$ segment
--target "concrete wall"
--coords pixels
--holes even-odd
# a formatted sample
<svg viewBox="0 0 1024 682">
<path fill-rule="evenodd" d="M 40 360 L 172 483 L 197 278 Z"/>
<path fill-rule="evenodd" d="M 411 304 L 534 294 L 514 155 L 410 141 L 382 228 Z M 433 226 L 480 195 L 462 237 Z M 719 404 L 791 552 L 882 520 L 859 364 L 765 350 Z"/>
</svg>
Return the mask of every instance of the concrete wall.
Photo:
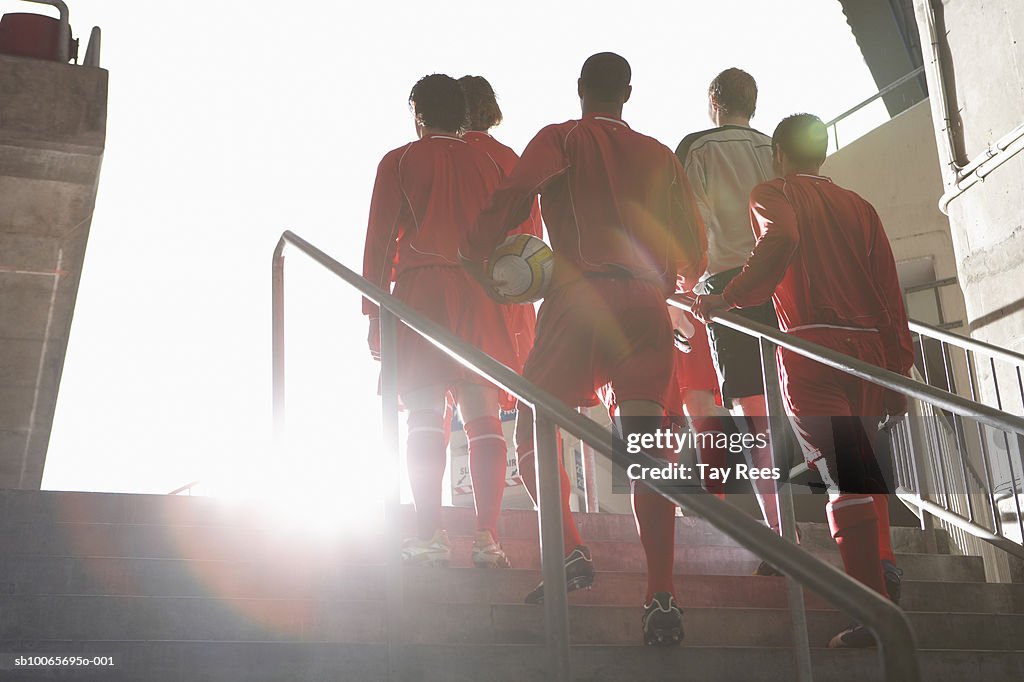
<svg viewBox="0 0 1024 682">
<path fill-rule="evenodd" d="M 96 193 L 105 138 L 107 87 L 107 71 L 13 57 L 0 56 L 0 488 L 39 488 Z"/>
<path fill-rule="evenodd" d="M 882 221 L 904 278 L 914 270 L 913 261 L 932 259 L 935 280 L 958 276 L 957 260 L 948 219 L 937 208 L 937 198 L 942 192 L 942 178 L 939 168 L 939 159 L 932 127 L 929 102 L 925 100 L 829 156 L 822 171 L 840 185 L 853 190 L 874 205 Z M 963 294 L 956 285 L 939 289 L 945 320 L 965 320 L 967 315 Z M 905 286 L 918 283 L 903 280 Z M 911 317 L 920 316 L 912 308 Z"/>
<path fill-rule="evenodd" d="M 1024 122 L 1024 4 L 1018 0 L 992 0 L 982 3 L 971 0 L 948 0 L 936 3 L 939 31 L 944 41 L 948 96 L 959 113 L 951 125 L 962 141 L 956 145 L 963 160 L 972 160 L 984 152 L 988 145 Z M 1019 154 L 948 205 L 960 281 L 964 291 L 971 334 L 977 338 L 1020 352 L 1024 351 L 1024 294 L 1020 285 L 1024 278 L 1024 154 Z M 955 178 L 946 149 L 945 114 L 933 100 L 933 131 L 942 154 L 939 166 L 947 185 Z M 925 0 L 916 0 L 915 7 L 922 36 L 927 36 L 925 25 Z M 1006 372 L 1004 395 L 1015 389 L 1015 377 Z M 939 86 L 933 70 L 929 71 L 929 91 L 937 92 Z M 1005 408 L 1024 415 L 1024 407 L 1019 399 Z M 981 367 L 981 384 L 989 378 Z"/>
</svg>

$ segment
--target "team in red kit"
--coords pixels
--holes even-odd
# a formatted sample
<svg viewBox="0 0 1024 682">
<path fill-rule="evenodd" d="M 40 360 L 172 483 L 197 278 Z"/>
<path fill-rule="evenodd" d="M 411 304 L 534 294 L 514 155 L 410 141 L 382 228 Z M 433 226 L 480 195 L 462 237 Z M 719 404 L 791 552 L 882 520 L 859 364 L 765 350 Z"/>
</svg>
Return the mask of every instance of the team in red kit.
<svg viewBox="0 0 1024 682">
<path fill-rule="evenodd" d="M 764 429 L 760 355 L 712 321 L 718 314 L 736 308 L 758 321 L 777 316 L 780 329 L 905 375 L 914 359 L 892 253 L 877 215 L 867 202 L 818 174 L 826 152 L 821 121 L 805 114 L 784 119 L 770 139 L 748 127 L 754 106 L 743 104 L 749 76 L 738 70 L 725 70 L 726 92 L 709 90 L 709 111 L 718 128 L 684 139 L 679 156 L 660 142 L 630 128 L 622 113 L 632 94 L 630 65 L 618 54 L 604 52 L 585 60 L 577 84 L 582 116 L 542 128 L 519 156 L 489 134 L 503 118 L 491 83 L 479 76 L 426 75 L 409 93 L 417 139 L 386 154 L 378 166 L 366 236 L 363 273 L 366 278 L 572 407 L 607 403 L 622 434 L 684 413 L 698 432 L 723 424 L 730 408 L 756 432 Z M 506 448 L 498 411 L 515 406 L 511 398 L 404 326 L 399 324 L 397 371 L 400 398 L 408 416 L 407 462 L 417 519 L 416 532 L 402 547 L 405 562 L 446 566 L 453 557 L 441 506 L 450 406 L 456 404 L 467 435 L 477 526 L 470 558 L 477 567 L 499 569 L 512 565 L 500 543 L 498 524 L 506 473 Z M 792 353 L 779 351 L 780 382 L 801 448 L 829 491 L 828 520 L 848 573 L 898 602 L 900 578 L 889 536 L 886 476 L 871 443 L 879 421 L 905 413 L 906 406 L 895 395 Z M 683 640 L 683 623 L 673 576 L 675 505 L 639 481 L 633 488 L 633 510 L 648 569 L 641 638 L 648 645 L 670 646 Z M 510 232 L 541 236 L 544 227 L 554 254 L 554 275 L 539 309 L 504 302 L 486 262 Z M 595 581 L 595 565 L 569 508 L 570 482 L 563 465 L 561 475 L 567 590 L 589 587 Z M 532 411 L 519 404 L 515 440 L 520 478 L 536 502 Z M 873 646 L 871 632 L 855 623 L 832 639 L 830 647 Z M 364 300 L 371 354 L 379 358 L 379 323 L 376 305 Z M 757 490 L 768 525 L 778 529 L 773 482 Z M 665 300 L 695 288 L 694 317 L 676 312 Z M 524 598 L 528 604 L 544 601 L 543 583 Z M 672 462 L 675 453 L 668 448 L 651 454 Z M 701 452 L 702 459 L 720 460 L 722 453 Z M 766 453 L 749 454 L 759 466 Z"/>
</svg>

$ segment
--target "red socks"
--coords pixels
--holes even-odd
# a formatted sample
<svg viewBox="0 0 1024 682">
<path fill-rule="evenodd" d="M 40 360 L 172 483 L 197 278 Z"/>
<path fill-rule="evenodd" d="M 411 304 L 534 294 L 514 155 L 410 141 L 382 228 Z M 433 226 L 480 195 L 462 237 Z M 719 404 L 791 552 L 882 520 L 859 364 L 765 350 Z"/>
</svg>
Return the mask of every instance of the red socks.
<svg viewBox="0 0 1024 682">
<path fill-rule="evenodd" d="M 838 545 L 845 569 L 848 574 L 883 595 L 887 595 L 879 555 L 879 529 L 880 521 L 877 516 L 876 505 L 871 495 L 851 494 L 843 494 L 831 501 L 826 506 L 830 530 Z M 884 525 L 888 527 L 887 517 Z"/>
<path fill-rule="evenodd" d="M 487 416 L 475 419 L 466 423 L 465 428 L 469 449 L 469 463 L 476 509 L 478 530 L 489 530 L 494 538 L 497 539 L 497 524 L 500 513 L 507 468 L 507 445 L 501 430 L 500 418 Z"/>
<path fill-rule="evenodd" d="M 537 503 L 536 474 L 536 460 L 533 437 L 532 410 L 520 403 L 515 436 L 518 462 L 519 474 L 532 500 Z M 562 504 L 564 549 L 567 557 L 582 541 L 569 505 L 571 485 L 561 459 L 561 452 L 559 452 L 560 487 Z"/>
<path fill-rule="evenodd" d="M 446 442 L 444 430 L 442 425 L 443 415 L 433 410 L 422 410 L 408 413 L 407 465 L 411 488 L 417 515 L 417 534 L 420 539 L 429 540 L 441 525 L 441 510 L 443 477 L 446 464 Z"/>
<path fill-rule="evenodd" d="M 884 494 L 876 494 L 872 496 L 874 501 L 878 522 L 878 549 L 881 560 L 896 563 L 894 552 L 891 539 L 889 515 L 888 495 Z"/>
<path fill-rule="evenodd" d="M 646 557 L 648 580 L 645 604 L 650 602 L 656 592 L 668 592 L 674 596 L 675 592 L 672 576 L 674 562 L 675 516 L 675 504 L 641 484 L 635 484 L 632 497 L 633 508 L 638 532 Z"/>
</svg>

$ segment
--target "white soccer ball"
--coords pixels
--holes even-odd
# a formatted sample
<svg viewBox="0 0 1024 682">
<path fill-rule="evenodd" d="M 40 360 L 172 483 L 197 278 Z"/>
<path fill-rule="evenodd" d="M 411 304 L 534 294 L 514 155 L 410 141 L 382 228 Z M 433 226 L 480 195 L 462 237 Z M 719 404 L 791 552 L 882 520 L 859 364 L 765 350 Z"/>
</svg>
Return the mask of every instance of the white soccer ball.
<svg viewBox="0 0 1024 682">
<path fill-rule="evenodd" d="M 497 289 L 510 303 L 531 303 L 542 299 L 551 283 L 554 261 L 552 250 L 544 241 L 532 235 L 518 234 L 508 238 L 496 248 L 489 261 L 489 275 L 496 280 L 503 281 L 504 285 Z"/>
</svg>

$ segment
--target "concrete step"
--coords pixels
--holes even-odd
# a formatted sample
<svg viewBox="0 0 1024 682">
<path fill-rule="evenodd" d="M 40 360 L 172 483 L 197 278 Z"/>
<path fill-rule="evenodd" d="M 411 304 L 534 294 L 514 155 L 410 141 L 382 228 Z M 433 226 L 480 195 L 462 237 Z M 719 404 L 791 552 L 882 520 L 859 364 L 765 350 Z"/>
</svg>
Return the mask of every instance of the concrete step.
<svg viewBox="0 0 1024 682">
<path fill-rule="evenodd" d="M 347 682 L 374 682 L 388 679 L 385 645 L 349 645 L 330 642 L 141 642 L 123 641 L 97 642 L 0 642 L 0 651 L 80 654 L 90 656 L 115 655 L 119 668 L 35 671 L 18 680 L 73 680 L 84 682 L 143 680 L 150 682 L 177 682 L 181 680 L 224 680 L 254 682 L 278 682 L 288 680 Z M 712 647 L 687 644 L 667 651 L 634 646 L 576 646 L 570 650 L 575 681 L 584 682 L 622 682 L 629 679 L 656 682 L 699 680 L 706 682 L 789 682 L 796 677 L 789 648 Z M 524 645 L 450 646 L 403 646 L 398 679 L 404 682 L 516 682 L 548 679 L 543 647 Z M 932 682 L 961 682 L 966 679 L 1005 680 L 1019 679 L 1024 669 L 1024 653 L 1009 651 L 980 652 L 920 650 L 922 679 Z M 815 682 L 844 682 L 881 679 L 876 650 L 841 651 L 814 648 L 812 655 Z"/>
<path fill-rule="evenodd" d="M 290 531 L 245 534 L 229 528 L 212 526 L 161 526 L 136 524 L 70 523 L 0 523 L 0 544 L 12 555 L 42 555 L 96 557 L 179 558 L 194 560 L 256 560 L 316 564 L 336 562 L 357 563 L 384 563 L 386 552 L 382 534 L 335 535 L 318 538 L 302 537 Z M 695 545 L 677 544 L 675 552 L 678 572 L 686 574 L 750 575 L 760 560 L 746 549 L 728 545 Z M 909 577 L 916 580 L 979 581 L 985 580 L 982 557 L 929 554 L 902 554 L 897 558 Z M 618 571 L 644 571 L 643 551 L 638 542 L 589 542 L 597 569 Z M 515 567 L 539 568 L 539 546 L 535 539 L 505 538 L 502 543 Z M 454 565 L 469 566 L 471 539 L 467 536 L 452 537 Z M 811 550 L 815 554 L 837 566 L 842 563 L 836 551 Z"/>
<path fill-rule="evenodd" d="M 299 641 L 384 642 L 387 632 L 383 602 L 272 599 L 268 600 L 156 597 L 30 596 L 7 596 L 0 615 L 0 640 L 126 640 Z M 449 604 L 406 602 L 403 612 L 402 638 L 411 644 L 540 644 L 543 640 L 543 608 L 529 605 Z M 735 607 L 685 607 L 687 641 L 694 645 L 778 647 L 789 646 L 788 610 Z M 912 612 L 908 614 L 921 648 L 1008 650 L 1021 649 L 1024 638 L 1024 615 L 962 613 L 953 618 L 943 613 Z M 572 639 L 577 644 L 631 645 L 640 643 L 641 606 L 574 605 L 569 608 Z M 836 611 L 808 609 L 808 625 L 812 644 L 822 647 L 831 636 L 849 624 L 849 618 Z"/>
<path fill-rule="evenodd" d="M 376 540 L 384 533 L 380 525 L 366 525 L 360 528 L 322 528 L 315 532 L 281 524 L 253 525 L 206 525 L 142 524 L 87 522 L 53 522 L 0 520 L 0 542 L 15 551 L 56 554 L 74 550 L 92 551 L 110 544 L 105 534 L 124 527 L 124 533 L 138 532 L 156 542 L 160 537 L 175 545 L 227 547 L 234 551 L 258 551 L 263 547 L 272 547 L 282 542 L 324 545 L 358 539 Z M 575 516 L 584 541 L 640 542 L 631 516 L 604 514 L 596 515 L 580 514 Z M 676 541 L 679 545 L 740 547 L 739 543 L 719 532 L 703 519 L 679 518 L 676 522 Z M 535 513 L 514 511 L 502 513 L 500 539 L 525 539 L 537 542 L 538 533 Z M 893 528 L 893 545 L 897 552 L 928 553 L 930 535 L 915 528 Z M 820 524 L 800 523 L 801 544 L 810 549 L 837 550 L 827 527 Z M 449 525 L 449 535 L 454 538 L 473 536 L 475 523 L 472 515 L 450 514 L 465 519 L 464 523 Z M 948 549 L 948 543 L 937 543 L 938 549 Z M 415 534 L 410 521 L 406 535 Z"/>
<path fill-rule="evenodd" d="M 279 514 L 265 503 L 253 501 L 232 501 L 201 497 L 155 495 L 0 490 L 0 520 L 7 522 L 70 522 L 186 526 L 215 526 L 251 529 L 245 532 L 272 531 L 283 524 Z M 635 541 L 637 537 L 633 517 L 627 514 L 579 514 L 574 515 L 584 538 L 596 540 Z M 942 529 L 924 532 L 916 527 L 893 527 L 893 542 L 898 552 L 928 552 L 932 540 L 940 553 L 949 553 L 948 535 Z M 736 545 L 735 541 L 719 532 L 703 519 L 687 516 L 677 520 L 677 540 L 691 544 Z M 537 513 L 527 510 L 507 510 L 502 513 L 498 530 L 502 537 L 537 538 Z M 443 523 L 452 535 L 470 535 L 475 527 L 474 511 L 469 508 L 444 507 Z M 835 546 L 824 524 L 800 523 L 802 540 L 811 547 Z M 360 525 L 376 527 L 383 521 L 379 510 L 371 509 L 359 518 Z M 414 531 L 414 510 L 406 504 L 403 510 L 403 527 L 410 536 Z M 331 505 L 325 503 L 325 514 L 330 514 Z M 344 519 L 339 519 L 339 526 L 345 525 Z"/>
<path fill-rule="evenodd" d="M 322 564 L 101 557 L 9 556 L 0 558 L 0 594 L 220 597 L 225 598 L 259 598 L 355 600 L 378 597 L 385 588 L 384 572 L 380 566 L 333 563 Z M 516 603 L 540 581 L 540 571 L 531 568 L 495 571 L 456 567 L 445 569 L 407 567 L 404 574 L 408 598 L 433 602 L 478 603 Z M 1024 613 L 1024 585 L 975 582 L 932 582 L 906 579 L 903 590 L 903 606 L 909 610 L 959 612 Z M 776 578 L 694 574 L 676 580 L 684 604 L 696 606 L 740 606 L 785 608 L 786 604 L 785 580 Z M 571 595 L 574 604 L 636 605 L 644 598 L 646 577 L 642 572 L 599 571 L 594 588 Z M 826 608 L 828 603 L 809 593 L 808 604 L 813 608 Z"/>
</svg>

